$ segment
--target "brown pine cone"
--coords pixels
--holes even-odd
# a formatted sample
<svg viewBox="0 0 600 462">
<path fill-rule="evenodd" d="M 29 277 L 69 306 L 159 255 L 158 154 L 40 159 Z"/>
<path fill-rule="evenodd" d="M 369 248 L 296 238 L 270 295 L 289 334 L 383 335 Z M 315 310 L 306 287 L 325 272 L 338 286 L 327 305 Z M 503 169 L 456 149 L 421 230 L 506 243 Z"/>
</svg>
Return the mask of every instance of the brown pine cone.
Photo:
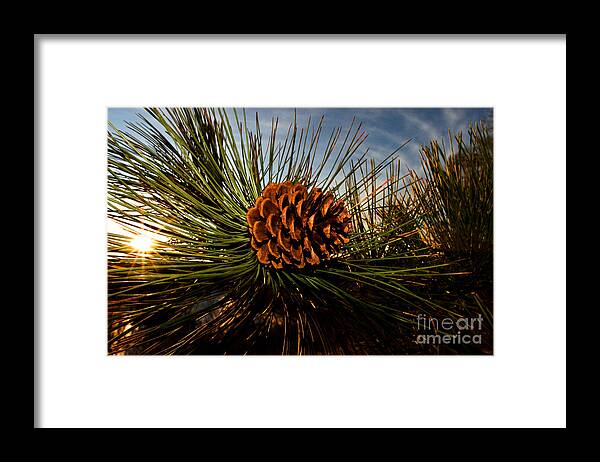
<svg viewBox="0 0 600 462">
<path fill-rule="evenodd" d="M 332 192 L 323 193 L 320 188 L 314 188 L 309 192 L 305 186 L 288 181 L 281 183 L 269 183 L 265 188 L 253 207 L 249 209 L 246 216 L 251 236 L 251 246 L 257 253 L 259 263 L 279 269 L 287 267 L 303 268 L 307 265 L 317 265 L 339 251 L 343 245 L 349 242 L 348 234 L 351 228 L 351 218 L 342 200 L 336 201 Z"/>
</svg>

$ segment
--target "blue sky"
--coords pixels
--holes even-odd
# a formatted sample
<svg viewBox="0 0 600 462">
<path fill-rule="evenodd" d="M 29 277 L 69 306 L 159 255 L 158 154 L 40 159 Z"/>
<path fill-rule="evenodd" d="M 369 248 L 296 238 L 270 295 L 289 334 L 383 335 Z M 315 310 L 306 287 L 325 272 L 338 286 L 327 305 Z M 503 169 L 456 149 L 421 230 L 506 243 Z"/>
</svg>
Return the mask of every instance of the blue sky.
<svg viewBox="0 0 600 462">
<path fill-rule="evenodd" d="M 491 121 L 492 108 L 296 108 L 297 120 L 300 127 L 305 126 L 310 115 L 315 124 L 324 114 L 322 141 L 326 141 L 334 128 L 342 126 L 343 132 L 348 129 L 353 117 L 363 124 L 363 128 L 369 136 L 361 148 L 369 148 L 369 155 L 376 159 L 383 159 L 411 137 L 412 141 L 397 154 L 404 161 L 404 166 L 419 170 L 418 149 L 421 144 L 428 144 L 431 139 L 446 139 L 448 130 L 454 131 L 461 130 L 465 133 L 469 123 L 481 120 Z M 246 108 L 246 113 L 249 124 L 254 121 L 255 113 L 258 112 L 265 147 L 273 116 L 279 118 L 279 136 L 284 137 L 288 126 L 293 118 L 294 108 Z M 108 108 L 108 119 L 120 129 L 124 129 L 126 121 L 133 122 L 137 120 L 136 114 L 144 112 L 142 108 Z"/>
</svg>

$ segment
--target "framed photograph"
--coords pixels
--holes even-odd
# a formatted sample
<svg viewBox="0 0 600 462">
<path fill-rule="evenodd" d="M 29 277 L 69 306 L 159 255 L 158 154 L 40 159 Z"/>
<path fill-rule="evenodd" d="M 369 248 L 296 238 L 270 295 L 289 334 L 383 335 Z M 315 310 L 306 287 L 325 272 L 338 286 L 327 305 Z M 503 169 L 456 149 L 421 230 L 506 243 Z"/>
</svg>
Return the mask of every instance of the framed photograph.
<svg viewBox="0 0 600 462">
<path fill-rule="evenodd" d="M 344 428 L 566 427 L 566 35 L 385 36 L 34 35 L 34 426 L 38 428 L 102 427 L 213 428 Z"/>
</svg>

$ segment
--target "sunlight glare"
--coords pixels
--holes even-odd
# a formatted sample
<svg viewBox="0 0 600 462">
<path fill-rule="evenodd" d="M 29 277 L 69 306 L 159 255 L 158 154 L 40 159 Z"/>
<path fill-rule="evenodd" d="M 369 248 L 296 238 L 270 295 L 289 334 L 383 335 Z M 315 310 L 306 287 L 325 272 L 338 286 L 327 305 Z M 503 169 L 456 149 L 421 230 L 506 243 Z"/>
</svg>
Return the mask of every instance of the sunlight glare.
<svg viewBox="0 0 600 462">
<path fill-rule="evenodd" d="M 133 238 L 130 242 L 130 246 L 137 250 L 141 252 L 147 252 L 152 248 L 153 244 L 153 240 L 149 236 L 145 235 L 138 235 Z"/>
</svg>

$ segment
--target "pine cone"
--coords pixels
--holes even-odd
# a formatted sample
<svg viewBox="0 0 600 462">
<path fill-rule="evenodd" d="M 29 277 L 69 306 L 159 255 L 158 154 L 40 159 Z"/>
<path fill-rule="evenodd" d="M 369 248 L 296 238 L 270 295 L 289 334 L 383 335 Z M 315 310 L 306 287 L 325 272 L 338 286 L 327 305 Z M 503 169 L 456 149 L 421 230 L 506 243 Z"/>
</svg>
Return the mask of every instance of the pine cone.
<svg viewBox="0 0 600 462">
<path fill-rule="evenodd" d="M 258 262 L 276 269 L 287 267 L 303 268 L 307 265 L 317 265 L 339 251 L 343 245 L 349 242 L 348 233 L 351 227 L 351 218 L 342 200 L 336 202 L 332 192 L 323 193 L 320 188 L 313 188 L 309 193 L 305 186 L 287 181 L 282 183 L 269 183 L 265 188 L 253 207 L 249 209 L 246 216 L 251 236 L 251 247 L 256 250 Z"/>
</svg>

